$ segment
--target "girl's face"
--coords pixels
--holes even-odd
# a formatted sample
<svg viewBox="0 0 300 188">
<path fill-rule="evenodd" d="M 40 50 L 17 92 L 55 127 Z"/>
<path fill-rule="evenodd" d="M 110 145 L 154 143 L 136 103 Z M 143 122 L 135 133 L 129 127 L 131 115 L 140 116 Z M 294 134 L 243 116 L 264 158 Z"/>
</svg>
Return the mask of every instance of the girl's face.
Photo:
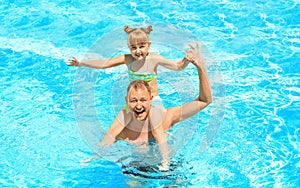
<svg viewBox="0 0 300 188">
<path fill-rule="evenodd" d="M 148 54 L 150 47 L 150 42 L 144 42 L 140 43 L 137 43 L 129 44 L 130 51 L 132 55 L 135 60 L 143 60 Z"/>
</svg>

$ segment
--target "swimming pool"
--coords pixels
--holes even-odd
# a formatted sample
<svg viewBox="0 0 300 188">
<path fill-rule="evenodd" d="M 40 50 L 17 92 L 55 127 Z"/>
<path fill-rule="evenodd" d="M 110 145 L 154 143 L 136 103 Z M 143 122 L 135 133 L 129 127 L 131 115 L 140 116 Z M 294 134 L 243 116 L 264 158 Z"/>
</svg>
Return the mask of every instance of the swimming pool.
<svg viewBox="0 0 300 188">
<path fill-rule="evenodd" d="M 1 84 L 0 107 L 1 117 L 1 166 L 0 185 L 6 187 L 112 187 L 160 187 L 176 185 L 183 187 L 298 187 L 300 183 L 300 156 L 299 102 L 300 98 L 299 51 L 300 46 L 299 11 L 299 1 L 235 1 L 167 1 L 163 2 L 149 1 L 66 1 L 0 1 L 0 17 L 2 25 L 0 30 Z M 142 172 L 134 168 L 125 170 L 117 164 L 108 160 L 100 160 L 83 167 L 79 165 L 78 161 L 91 155 L 91 149 L 78 129 L 76 98 L 73 98 L 79 70 L 65 66 L 64 60 L 74 55 L 82 57 L 102 39 L 106 39 L 107 35 L 116 33 L 126 24 L 133 25 L 150 23 L 156 26 L 171 25 L 197 37 L 214 58 L 214 63 L 209 70 L 217 100 L 205 111 L 199 113 L 195 120 L 201 125 L 196 127 L 190 140 L 173 159 L 172 171 L 166 174 L 155 172 Z M 81 69 L 95 84 L 95 103 L 93 107 L 103 126 L 108 126 L 114 118 L 115 114 L 109 112 L 110 107 L 119 102 L 117 97 L 110 94 L 117 88 L 114 79 L 123 79 L 123 68 L 112 70 L 99 71 L 87 69 Z M 215 115 L 213 110 L 218 100 L 225 101 L 217 112 L 224 112 L 211 146 L 207 150 L 199 151 L 199 145 Z M 156 50 L 167 57 L 180 58 L 185 51 L 179 47 L 174 50 L 166 44 L 156 42 Z M 175 103 L 180 93 L 165 89 L 162 79 L 160 88 L 167 106 Z M 189 66 L 184 73 L 172 73 L 166 77 L 170 79 L 175 75 L 195 76 L 193 67 Z M 212 73 L 217 70 L 221 73 L 219 77 Z M 118 34 L 117 42 L 122 42 L 122 38 Z M 192 96 L 184 95 L 188 99 Z M 114 44 L 104 43 L 109 46 Z"/>
</svg>

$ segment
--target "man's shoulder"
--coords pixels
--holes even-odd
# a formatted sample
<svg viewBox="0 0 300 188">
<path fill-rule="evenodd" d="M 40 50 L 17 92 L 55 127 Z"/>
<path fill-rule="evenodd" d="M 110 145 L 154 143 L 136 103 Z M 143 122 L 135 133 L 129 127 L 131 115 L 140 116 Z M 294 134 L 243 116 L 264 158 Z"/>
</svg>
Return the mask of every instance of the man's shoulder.
<svg viewBox="0 0 300 188">
<path fill-rule="evenodd" d="M 128 106 L 126 109 L 126 105 L 119 113 L 117 117 L 119 122 L 121 122 L 124 126 L 128 125 L 128 124 L 132 119 L 132 112 L 131 114 L 128 108 Z"/>
</svg>

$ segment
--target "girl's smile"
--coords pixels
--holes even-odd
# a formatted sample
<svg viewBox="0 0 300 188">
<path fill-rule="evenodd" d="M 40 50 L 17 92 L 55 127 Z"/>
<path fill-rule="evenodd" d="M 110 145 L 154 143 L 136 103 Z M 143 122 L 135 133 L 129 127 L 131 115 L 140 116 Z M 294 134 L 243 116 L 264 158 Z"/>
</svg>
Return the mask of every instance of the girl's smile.
<svg viewBox="0 0 300 188">
<path fill-rule="evenodd" d="M 138 43 L 129 45 L 129 46 L 131 53 L 135 60 L 141 60 L 145 58 L 148 54 L 148 52 L 150 48 L 150 43 L 148 42 L 144 42 L 142 43 Z"/>
</svg>

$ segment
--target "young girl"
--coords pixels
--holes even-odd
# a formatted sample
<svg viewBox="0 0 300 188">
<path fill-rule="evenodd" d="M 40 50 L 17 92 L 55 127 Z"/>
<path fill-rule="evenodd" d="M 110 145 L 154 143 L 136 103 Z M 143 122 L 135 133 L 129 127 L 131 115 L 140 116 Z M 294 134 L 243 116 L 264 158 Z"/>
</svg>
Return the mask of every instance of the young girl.
<svg viewBox="0 0 300 188">
<path fill-rule="evenodd" d="M 187 66 L 189 62 L 185 56 L 182 60 L 176 62 L 168 59 L 158 54 L 150 54 L 149 51 L 151 44 L 149 37 L 149 35 L 152 30 L 152 26 L 148 26 L 146 29 L 142 28 L 131 28 L 125 25 L 124 30 L 128 35 L 128 46 L 130 50 L 131 54 L 125 54 L 114 58 L 103 60 L 78 61 L 74 56 L 66 63 L 70 66 L 84 66 L 94 68 L 104 69 L 125 64 L 127 66 L 130 82 L 136 80 L 143 80 L 147 82 L 150 86 L 153 99 L 152 100 L 152 105 L 163 106 L 160 98 L 158 93 L 157 76 L 157 68 L 159 65 L 172 70 L 182 70 Z"/>
</svg>

